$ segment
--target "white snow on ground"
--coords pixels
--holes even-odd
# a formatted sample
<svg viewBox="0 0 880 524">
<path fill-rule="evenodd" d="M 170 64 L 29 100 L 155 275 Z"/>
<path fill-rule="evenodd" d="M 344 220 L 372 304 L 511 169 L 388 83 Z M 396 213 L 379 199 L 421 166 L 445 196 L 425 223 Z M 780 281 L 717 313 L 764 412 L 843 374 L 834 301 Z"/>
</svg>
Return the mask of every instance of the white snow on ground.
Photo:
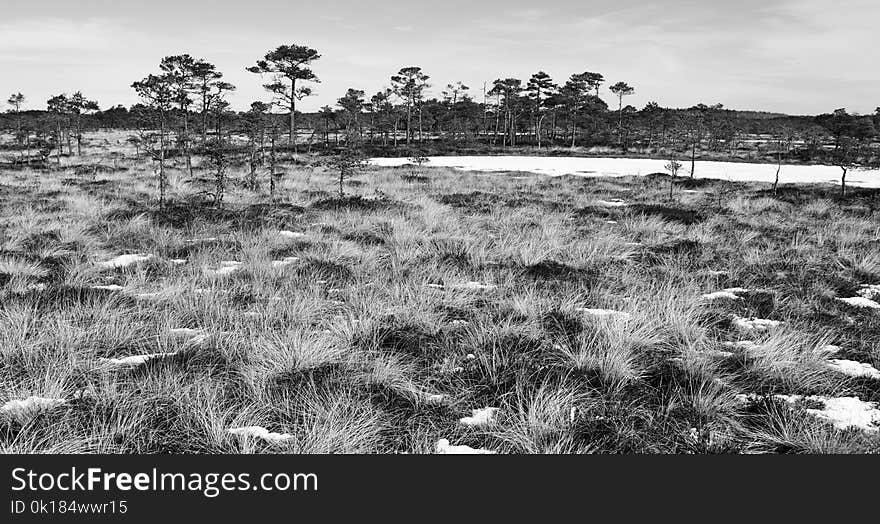
<svg viewBox="0 0 880 524">
<path fill-rule="evenodd" d="M 880 285 L 876 284 L 870 285 L 866 284 L 861 286 L 861 290 L 857 291 L 857 295 L 871 300 L 875 300 L 880 299 Z"/>
<path fill-rule="evenodd" d="M 280 269 L 286 267 L 299 261 L 300 259 L 299 257 L 292 256 L 283 258 L 282 260 L 276 260 L 271 263 L 273 268 Z"/>
<path fill-rule="evenodd" d="M 170 336 L 185 338 L 194 337 L 205 334 L 205 330 L 201 329 L 185 328 L 172 328 L 168 330 Z"/>
<path fill-rule="evenodd" d="M 834 359 L 830 359 L 827 364 L 830 369 L 854 377 L 862 377 L 876 379 L 880 380 L 880 371 L 870 364 L 850 360 Z"/>
<path fill-rule="evenodd" d="M 774 399 L 794 404 L 803 400 L 822 403 L 824 409 L 806 408 L 807 413 L 832 424 L 839 429 L 856 428 L 869 432 L 878 432 L 880 421 L 880 410 L 875 402 L 865 402 L 856 397 L 837 397 L 789 395 L 778 394 L 773 396 Z M 735 397 L 741 402 L 751 402 L 760 399 L 760 395 L 752 394 L 742 394 Z"/>
<path fill-rule="evenodd" d="M 735 294 L 736 293 L 725 291 L 719 291 L 702 295 L 701 299 L 702 298 L 706 300 L 712 301 L 724 299 L 735 300 L 739 300 L 743 299 Z"/>
<path fill-rule="evenodd" d="M 710 349 L 703 351 L 704 355 L 714 358 L 724 359 L 726 358 L 730 358 L 734 356 L 734 352 L 715 350 Z"/>
<path fill-rule="evenodd" d="M 293 435 L 286 433 L 281 433 L 271 432 L 261 426 L 246 426 L 248 427 L 231 428 L 227 430 L 231 434 L 239 436 L 259 438 L 272 443 L 280 443 L 291 440 L 295 438 Z"/>
<path fill-rule="evenodd" d="M 459 284 L 455 284 L 451 286 L 453 289 L 476 290 L 492 290 L 497 289 L 497 286 L 493 284 L 486 284 L 474 281 Z"/>
<path fill-rule="evenodd" d="M 485 291 L 497 289 L 497 285 L 491 284 L 486 284 L 474 281 L 469 282 L 448 284 L 445 285 L 432 283 L 426 284 L 426 287 L 439 290 L 443 289 L 470 290 Z"/>
<path fill-rule="evenodd" d="M 848 304 L 854 307 L 877 309 L 880 309 L 880 304 L 870 299 L 861 296 L 846 298 L 837 298 L 837 300 Z"/>
<path fill-rule="evenodd" d="M 733 322 L 735 326 L 747 331 L 767 331 L 782 324 L 780 321 L 766 319 L 752 318 L 743 318 L 735 315 Z"/>
<path fill-rule="evenodd" d="M 175 265 L 179 265 L 186 264 L 188 260 L 184 259 L 170 259 L 169 262 Z"/>
<path fill-rule="evenodd" d="M 241 270 L 243 266 L 242 262 L 235 261 L 221 261 L 219 268 L 215 269 L 205 269 L 204 272 L 207 276 L 227 276 L 231 274 Z"/>
<path fill-rule="evenodd" d="M 150 260 L 153 258 L 153 254 L 124 254 L 126 255 L 121 255 L 107 261 L 97 263 L 96 266 L 105 269 L 119 268 L 126 267 L 142 262 Z"/>
<path fill-rule="evenodd" d="M 728 342 L 723 342 L 723 346 L 736 349 L 747 350 L 755 348 L 759 346 L 754 341 L 748 340 L 742 340 L 744 341 Z"/>
<path fill-rule="evenodd" d="M 616 317 L 625 320 L 631 319 L 631 314 L 624 312 L 606 309 L 582 308 L 576 308 L 576 311 L 591 316 L 606 318 Z"/>
<path fill-rule="evenodd" d="M 818 352 L 827 356 L 830 356 L 838 353 L 843 349 L 839 346 L 833 345 L 827 345 L 818 349 Z"/>
<path fill-rule="evenodd" d="M 279 237 L 286 239 L 296 239 L 303 238 L 307 236 L 304 232 L 299 232 L 287 231 L 285 230 L 278 233 Z"/>
<path fill-rule="evenodd" d="M 620 199 L 614 199 L 610 201 L 601 200 L 597 201 L 597 204 L 604 207 L 625 207 L 630 205 L 628 203 Z"/>
<path fill-rule="evenodd" d="M 428 403 L 435 404 L 439 404 L 443 403 L 446 397 L 445 395 L 441 394 L 429 394 L 426 396 L 426 400 Z"/>
<path fill-rule="evenodd" d="M 36 416 L 40 412 L 46 410 L 50 410 L 67 403 L 67 400 L 59 398 L 47 398 L 35 396 L 31 396 L 25 399 L 14 399 L 6 402 L 0 408 L 0 412 L 21 424 L 25 424 Z"/>
<path fill-rule="evenodd" d="M 496 454 L 496 451 L 480 448 L 475 448 L 465 445 L 451 445 L 448 439 L 443 438 L 436 443 L 435 450 L 437 454 Z"/>
<path fill-rule="evenodd" d="M 737 294 L 749 293 L 750 291 L 751 290 L 745 288 L 739 287 L 734 287 L 730 288 L 727 288 L 723 290 L 723 292 Z"/>
<path fill-rule="evenodd" d="M 494 423 L 495 416 L 499 408 L 493 407 L 488 407 L 480 409 L 472 409 L 472 416 L 461 418 L 460 422 L 465 425 L 472 426 L 485 426 Z"/>
<path fill-rule="evenodd" d="M 143 364 L 148 361 L 154 359 L 172 357 L 178 354 L 177 352 L 169 352 L 167 353 L 156 353 L 140 355 L 135 355 L 119 358 L 102 358 L 98 361 L 103 365 L 112 368 L 121 368 L 134 367 Z"/>
<path fill-rule="evenodd" d="M 113 284 L 111 285 L 97 285 L 91 286 L 91 289 L 111 291 L 121 291 L 125 288 L 122 286 Z"/>
<path fill-rule="evenodd" d="M 597 157 L 547 157 L 525 156 L 444 156 L 429 157 L 428 167 L 445 167 L 466 171 L 501 172 L 528 172 L 552 176 L 574 175 L 588 177 L 646 175 L 654 173 L 665 173 L 668 160 L 654 159 L 636 159 Z M 765 164 L 707 161 L 697 161 L 695 170 L 697 178 L 708 178 L 735 181 L 749 181 L 773 183 L 777 168 L 776 164 Z M 783 183 L 826 183 L 839 185 L 841 171 L 837 166 L 821 165 L 784 165 L 779 180 Z M 847 177 L 847 183 L 855 186 L 880 188 L 880 170 L 851 170 Z M 392 167 L 410 164 L 408 158 L 374 158 L 369 161 L 374 165 Z"/>
</svg>

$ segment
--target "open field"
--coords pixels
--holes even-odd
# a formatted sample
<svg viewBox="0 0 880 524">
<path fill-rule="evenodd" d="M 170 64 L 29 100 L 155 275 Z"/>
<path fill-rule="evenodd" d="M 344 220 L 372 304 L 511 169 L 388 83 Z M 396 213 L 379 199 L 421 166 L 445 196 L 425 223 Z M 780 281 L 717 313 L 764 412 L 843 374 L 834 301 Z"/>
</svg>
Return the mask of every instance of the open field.
<svg viewBox="0 0 880 524">
<path fill-rule="evenodd" d="M 382 167 L 346 182 L 346 198 L 335 196 L 335 176 L 306 156 L 288 167 L 273 205 L 265 192 L 244 189 L 244 168 L 232 169 L 224 208 L 216 209 L 194 192 L 180 168 L 173 171 L 167 209 L 158 210 L 153 166 L 120 145 L 90 146 L 80 163 L 119 154 L 90 177 L 78 176 L 70 158 L 46 171 L 0 171 L 0 447 L 4 452 L 203 453 L 421 453 L 483 450 L 501 453 L 833 453 L 880 451 L 880 304 L 880 214 L 872 191 L 856 188 L 842 201 L 833 185 L 783 186 L 776 198 L 763 184 L 712 180 L 681 181 L 670 194 L 668 176 L 597 178 L 500 173 L 475 175 L 446 168 Z"/>
</svg>

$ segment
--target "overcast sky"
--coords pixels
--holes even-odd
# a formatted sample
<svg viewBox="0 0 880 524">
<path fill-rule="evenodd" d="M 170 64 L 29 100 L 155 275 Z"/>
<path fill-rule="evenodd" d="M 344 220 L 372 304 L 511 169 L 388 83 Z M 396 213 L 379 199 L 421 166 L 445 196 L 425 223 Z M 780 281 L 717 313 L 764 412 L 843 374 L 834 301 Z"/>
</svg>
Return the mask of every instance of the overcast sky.
<svg viewBox="0 0 880 524">
<path fill-rule="evenodd" d="M 155 0 L 136 2 L 124 0 L 4 0 L 4 16 L 0 21 L 0 95 L 20 91 L 28 97 L 27 108 L 44 108 L 46 99 L 57 93 L 81 90 L 104 108 L 119 103 L 129 105 L 138 101 L 129 84 L 156 70 L 164 55 L 186 53 L 214 62 L 239 89 L 230 99 L 235 108 L 245 108 L 252 100 L 267 100 L 259 76 L 244 71 L 268 50 L 282 44 L 306 44 L 324 55 L 313 68 L 322 81 L 302 109 L 309 110 L 334 102 L 350 87 L 366 90 L 368 96 L 388 84 L 388 77 L 404 66 L 419 65 L 431 76 L 432 94 L 438 94 L 447 83 L 462 80 L 481 101 L 483 82 L 511 76 L 525 79 L 542 69 L 561 82 L 573 72 L 600 71 L 610 83 L 623 80 L 637 89 L 628 102 L 639 107 L 652 100 L 669 107 L 721 102 L 727 107 L 803 114 L 825 112 L 841 107 L 868 114 L 880 105 L 880 37 L 877 32 L 880 8 L 879 0 L 743 0 L 724 2 L 697 0 L 502 0 L 463 1 L 331 0 L 309 3 L 286 0 L 207 1 Z M 601 95 L 611 101 L 606 84 Z"/>
</svg>

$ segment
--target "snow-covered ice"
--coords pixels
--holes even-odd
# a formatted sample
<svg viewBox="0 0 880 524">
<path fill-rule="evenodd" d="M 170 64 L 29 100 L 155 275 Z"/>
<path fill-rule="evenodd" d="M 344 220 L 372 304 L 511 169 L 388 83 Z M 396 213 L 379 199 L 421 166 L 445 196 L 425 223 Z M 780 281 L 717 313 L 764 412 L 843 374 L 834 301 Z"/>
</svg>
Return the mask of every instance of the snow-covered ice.
<svg viewBox="0 0 880 524">
<path fill-rule="evenodd" d="M 103 269 L 121 268 L 130 266 L 132 265 L 150 260 L 155 257 L 151 254 L 124 254 L 126 255 L 121 255 L 107 261 L 97 263 L 96 266 Z"/>
<path fill-rule="evenodd" d="M 496 451 L 480 448 L 475 448 L 465 445 L 451 445 L 448 439 L 443 438 L 438 441 L 435 446 L 435 450 L 437 454 L 496 454 Z"/>
<path fill-rule="evenodd" d="M 247 427 L 229 428 L 227 431 L 231 434 L 239 436 L 259 438 L 272 443 L 282 443 L 291 440 L 295 438 L 292 434 L 272 432 L 261 426 L 245 426 Z"/>
<path fill-rule="evenodd" d="M 529 156 L 443 156 L 429 158 L 427 167 L 446 167 L 464 171 L 503 172 L 527 172 L 551 176 L 573 175 L 587 177 L 600 177 L 639 176 L 666 171 L 667 160 L 657 159 L 635 159 L 600 157 L 551 157 Z M 734 181 L 749 181 L 773 183 L 777 169 L 776 164 L 706 161 L 696 161 L 696 172 L 698 177 Z M 840 184 L 840 171 L 839 167 L 827 165 L 784 165 L 779 179 L 783 183 L 799 183 Z M 880 170 L 851 170 L 847 177 L 848 184 L 863 187 L 880 188 Z M 372 165 L 392 167 L 410 164 L 408 158 L 371 158 Z"/>
<path fill-rule="evenodd" d="M 480 409 L 472 409 L 472 416 L 468 417 L 464 417 L 460 419 L 460 422 L 465 425 L 472 426 L 485 426 L 493 423 L 497 412 L 500 409 L 496 407 L 487 407 Z"/>
<path fill-rule="evenodd" d="M 880 380 L 880 371 L 870 364 L 850 360 L 836 359 L 830 359 L 827 364 L 830 369 L 854 377 L 862 377 L 876 379 Z"/>
<path fill-rule="evenodd" d="M 24 399 L 17 399 L 9 400 L 0 407 L 0 414 L 7 416 L 19 423 L 24 424 L 34 418 L 39 412 L 53 409 L 59 406 L 66 404 L 67 400 L 60 398 L 47 398 L 36 396 L 31 396 Z"/>
</svg>

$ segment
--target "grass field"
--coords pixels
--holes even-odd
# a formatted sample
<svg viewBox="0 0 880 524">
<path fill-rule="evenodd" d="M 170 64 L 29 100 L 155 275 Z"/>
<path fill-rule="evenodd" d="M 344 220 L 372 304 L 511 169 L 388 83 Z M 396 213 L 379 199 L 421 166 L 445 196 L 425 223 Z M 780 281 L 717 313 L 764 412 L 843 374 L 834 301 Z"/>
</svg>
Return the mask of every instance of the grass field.
<svg viewBox="0 0 880 524">
<path fill-rule="evenodd" d="M 289 168 L 273 205 L 265 192 L 244 189 L 245 167 L 231 173 L 225 208 L 215 209 L 194 193 L 180 169 L 173 172 L 171 204 L 159 211 L 153 166 L 118 146 L 103 145 L 48 171 L 0 171 L 0 405 L 0 449 L 8 453 L 429 453 L 459 445 L 501 453 L 839 453 L 880 451 L 880 382 L 873 370 L 880 362 L 880 292 L 880 272 L 880 213 L 873 193 L 855 188 L 846 200 L 836 200 L 836 186 L 785 186 L 775 198 L 765 185 L 699 180 L 677 185 L 669 198 L 669 178 L 551 178 L 520 173 L 466 174 L 445 169 L 381 168 L 347 182 L 347 198 L 336 197 L 334 173 L 310 165 L 310 157 Z M 77 176 L 72 164 L 94 162 L 112 148 L 124 156 L 98 170 L 95 178 Z"/>
</svg>

